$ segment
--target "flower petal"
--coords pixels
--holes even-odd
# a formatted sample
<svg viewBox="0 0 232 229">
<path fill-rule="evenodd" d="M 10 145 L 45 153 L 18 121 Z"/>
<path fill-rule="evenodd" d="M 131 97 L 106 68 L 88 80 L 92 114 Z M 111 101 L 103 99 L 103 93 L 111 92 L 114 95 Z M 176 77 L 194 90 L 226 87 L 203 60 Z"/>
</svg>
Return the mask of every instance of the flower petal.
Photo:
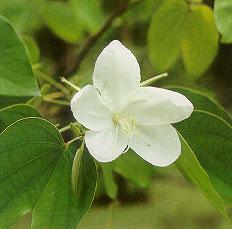
<svg viewBox="0 0 232 229">
<path fill-rule="evenodd" d="M 152 126 L 138 126 L 139 132 L 139 136 L 134 136 L 131 143 L 131 148 L 141 157 L 153 165 L 162 167 L 167 166 L 175 161 L 179 156 L 181 152 L 181 146 L 179 138 L 177 133 L 174 127 L 170 125 Z"/>
<path fill-rule="evenodd" d="M 112 119 L 112 113 L 111 113 L 103 102 L 101 97 L 95 88 L 91 85 L 87 85 L 79 92 L 75 94 L 71 101 L 71 109 L 76 120 L 87 128 L 93 130 L 97 130 L 95 131 L 106 129 L 106 128 L 110 128 L 114 125 Z"/>
<path fill-rule="evenodd" d="M 93 84 L 100 92 L 106 104 L 110 106 L 112 110 L 120 112 L 121 102 L 128 97 L 128 92 L 138 87 L 141 79 L 140 72 L 140 68 L 138 63 L 134 55 L 124 46 L 120 42 L 115 40 L 111 42 L 108 46 L 106 46 L 98 57 L 95 66 L 93 76 Z"/>
<path fill-rule="evenodd" d="M 99 131 L 91 131 L 91 130 L 86 132 L 85 139 L 86 145 L 90 153 L 94 158 L 100 162 L 109 162 L 117 158 L 117 157 L 121 155 L 127 144 L 127 139 L 125 135 L 120 131 L 116 129 L 118 127 L 113 127 L 115 128 Z"/>
<path fill-rule="evenodd" d="M 135 123 L 143 125 L 161 125 L 179 122 L 189 117 L 193 110 L 193 106 L 191 102 L 182 94 L 165 89 L 153 87 L 142 87 L 136 89 L 129 95 L 127 104 L 123 107 L 123 113 L 129 117 L 136 117 Z"/>
</svg>

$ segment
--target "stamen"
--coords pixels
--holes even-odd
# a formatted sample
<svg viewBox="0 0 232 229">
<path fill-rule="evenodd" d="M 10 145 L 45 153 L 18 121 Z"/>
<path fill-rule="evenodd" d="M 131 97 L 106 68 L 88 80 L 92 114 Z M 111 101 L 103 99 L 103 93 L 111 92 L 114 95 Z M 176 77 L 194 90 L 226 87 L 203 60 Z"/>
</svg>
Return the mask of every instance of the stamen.
<svg viewBox="0 0 232 229">
<path fill-rule="evenodd" d="M 140 138 L 139 131 L 136 126 L 135 123 L 135 117 L 129 117 L 129 118 L 124 115 L 119 113 L 115 113 L 113 116 L 113 122 L 114 122 L 116 126 L 116 130 L 114 142 L 114 149 L 117 149 L 116 145 L 119 132 L 118 128 L 121 127 L 121 131 L 127 135 L 128 139 L 127 147 L 126 148 L 123 152 L 124 153 L 126 153 L 129 149 L 131 145 L 132 139 L 135 133 L 136 133 L 137 137 Z"/>
</svg>

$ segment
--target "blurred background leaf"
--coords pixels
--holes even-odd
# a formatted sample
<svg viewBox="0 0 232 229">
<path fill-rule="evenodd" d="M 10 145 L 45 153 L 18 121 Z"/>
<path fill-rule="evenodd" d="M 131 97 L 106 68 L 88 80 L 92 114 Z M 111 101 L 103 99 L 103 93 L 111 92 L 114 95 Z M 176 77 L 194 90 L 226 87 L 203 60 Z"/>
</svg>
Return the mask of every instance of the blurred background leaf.
<svg viewBox="0 0 232 229">
<path fill-rule="evenodd" d="M 231 34 L 232 28 L 232 1 L 228 0 L 215 0 L 214 8 L 214 12 L 215 20 L 217 27 L 218 30 L 221 34 L 222 35 L 221 42 L 226 43 L 232 43 L 232 32 Z"/>
<path fill-rule="evenodd" d="M 151 60 L 154 65 L 155 70 L 158 74 L 168 70 L 174 64 L 181 53 L 181 48 L 185 33 L 186 26 L 187 8 L 186 3 L 182 0 L 167 0 L 156 10 L 153 16 L 149 30 L 148 38 L 149 50 Z"/>
<path fill-rule="evenodd" d="M 213 61 L 216 55 L 218 48 L 218 33 L 216 29 L 212 10 L 209 6 L 203 5 L 192 6 L 189 10 L 187 17 L 187 28 L 185 37 L 183 45 L 183 57 L 186 69 L 189 75 L 193 77 L 198 77 L 202 75 L 206 71 Z"/>
<path fill-rule="evenodd" d="M 230 115 L 213 100 L 219 101 L 227 110 L 232 111 L 231 91 L 232 87 L 231 69 L 232 55 L 232 44 L 218 43 L 218 33 L 215 29 L 212 13 L 214 0 L 204 0 L 204 5 L 201 1 L 167 0 L 145 0 L 133 7 L 128 7 L 124 13 L 113 19 L 112 23 L 104 33 L 94 42 L 77 68 L 75 66 L 78 61 L 78 56 L 83 46 L 96 36 L 108 19 L 119 9 L 127 4 L 127 0 L 102 1 L 66 0 L 0 0 L 0 13 L 6 17 L 12 24 L 20 37 L 24 40 L 34 71 L 40 70 L 60 84 L 61 75 L 82 88 L 85 84 L 92 84 L 92 74 L 95 60 L 103 48 L 112 40 L 118 39 L 134 53 L 141 67 L 142 79 L 147 79 L 162 71 L 168 71 L 169 76 L 153 85 L 157 86 L 178 85 L 170 88 L 186 95 L 193 103 L 195 108 L 204 110 L 217 115 L 227 121 L 231 121 Z M 94 206 L 79 228 L 94 228 L 98 225 L 106 225 L 109 217 L 108 204 L 116 197 L 115 209 L 112 214 L 113 226 L 123 228 L 127 226 L 135 227 L 166 228 L 209 228 L 214 229 L 231 228 L 213 208 L 205 197 L 172 166 L 165 168 L 153 168 L 134 153 L 130 151 L 119 158 L 115 162 L 100 166 L 97 196 Z M 44 101 L 34 97 L 29 103 L 36 106 L 46 119 L 62 127 L 74 120 L 69 107 L 61 106 Z M 25 103 L 30 97 L 0 96 L 0 107 L 6 107 L 12 104 Z M 218 191 L 229 198 L 226 186 L 229 182 L 223 178 L 223 173 L 219 172 L 220 176 L 218 179 L 208 174 L 213 186 L 219 185 Z M 222 125 L 219 120 L 216 125 L 214 121 L 202 114 L 200 120 L 206 118 L 210 131 L 214 132 Z M 42 92 L 43 96 L 60 96 L 59 91 L 53 84 L 47 89 Z M 222 13 L 225 9 L 219 10 L 220 19 L 225 16 L 225 21 L 221 22 L 222 27 L 229 28 L 231 18 L 229 13 Z M 211 171 L 210 163 L 214 160 L 204 161 L 199 159 L 200 152 L 198 158 L 204 170 Z M 30 228 L 31 215 L 26 215 L 24 219 L 28 224 L 22 224 L 21 228 Z M 40 88 L 44 88 L 47 84 L 46 80 L 37 75 Z M 71 131 L 62 134 L 67 141 L 72 138 Z M 218 25 L 215 6 L 214 11 L 217 27 L 223 38 L 223 33 Z M 219 149 L 221 145 L 219 136 L 215 149 Z M 197 89 L 193 91 L 186 88 L 180 88 L 180 85 Z M 223 162 L 229 163 L 219 151 Z M 70 100 L 69 96 L 55 98 Z M 189 141 L 191 147 L 197 143 Z M 67 71 L 74 65 L 74 71 Z M 223 168 L 219 162 L 216 168 Z M 191 125 L 192 130 L 198 127 Z M 209 99 L 209 94 L 213 99 Z"/>
</svg>

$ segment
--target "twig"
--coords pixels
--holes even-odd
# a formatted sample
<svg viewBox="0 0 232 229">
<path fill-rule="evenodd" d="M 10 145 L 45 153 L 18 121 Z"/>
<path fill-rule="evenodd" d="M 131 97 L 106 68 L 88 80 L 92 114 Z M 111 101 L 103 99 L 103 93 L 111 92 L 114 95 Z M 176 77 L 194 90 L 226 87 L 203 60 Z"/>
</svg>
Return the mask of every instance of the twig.
<svg viewBox="0 0 232 229">
<path fill-rule="evenodd" d="M 61 105 L 70 106 L 70 102 L 63 100 L 57 100 L 44 97 L 43 96 L 43 100 L 47 102 Z"/>
<path fill-rule="evenodd" d="M 121 5 L 113 12 L 111 16 L 110 15 L 99 31 L 95 34 L 89 37 L 88 39 L 81 48 L 78 55 L 77 55 L 76 59 L 67 69 L 65 73 L 66 76 L 68 76 L 72 75 L 77 72 L 83 60 L 88 53 L 89 51 L 95 44 L 98 40 L 107 30 L 112 24 L 113 20 L 124 13 L 129 9 L 141 3 L 144 0 L 138 0 L 129 4 L 129 1 Z"/>
<path fill-rule="evenodd" d="M 49 76 L 37 69 L 34 70 L 34 71 L 37 76 L 45 80 L 52 85 L 58 89 L 60 89 L 64 94 L 69 95 L 70 95 L 69 90 L 61 84 L 59 83 L 55 80 Z"/>
<path fill-rule="evenodd" d="M 67 125 L 67 126 L 60 128 L 59 131 L 61 133 L 66 131 L 70 129 L 71 129 L 70 125 Z M 78 123 L 79 122 L 75 122 L 74 125 L 77 125 Z"/>
</svg>

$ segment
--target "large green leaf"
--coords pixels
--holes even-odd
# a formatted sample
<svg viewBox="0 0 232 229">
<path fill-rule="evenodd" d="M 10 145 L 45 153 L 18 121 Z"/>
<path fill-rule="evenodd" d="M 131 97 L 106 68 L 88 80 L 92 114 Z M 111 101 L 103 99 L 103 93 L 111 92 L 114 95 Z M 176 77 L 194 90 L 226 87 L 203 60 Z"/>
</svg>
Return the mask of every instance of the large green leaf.
<svg viewBox="0 0 232 229">
<path fill-rule="evenodd" d="M 182 151 L 180 156 L 176 162 L 175 163 L 183 174 L 188 177 L 188 179 L 194 183 L 203 193 L 225 218 L 228 218 L 226 211 L 225 211 L 221 197 L 218 194 L 214 189 L 211 184 L 208 176 L 202 168 L 192 150 L 183 137 L 179 134 L 181 145 Z"/>
<path fill-rule="evenodd" d="M 150 58 L 157 72 L 161 72 L 166 71 L 175 63 L 181 52 L 182 42 L 184 37 L 186 25 L 187 11 L 187 7 L 186 3 L 182 0 L 167 0 L 155 11 L 150 25 L 148 37 L 148 41 Z"/>
<path fill-rule="evenodd" d="M 74 156 L 80 143 L 73 144 L 68 147 L 64 142 L 57 129 L 51 124 L 45 120 L 38 118 L 25 118 L 14 123 L 4 130 L 0 136 L 0 153 L 1 157 L 0 164 L 0 228 L 6 228 L 14 222 L 20 216 L 28 212 L 33 211 L 33 219 L 32 228 L 76 228 L 76 226 L 87 211 L 92 202 L 95 190 L 96 182 L 96 169 L 94 161 L 86 150 L 83 154 L 82 173 L 76 199 L 74 196 L 71 184 L 71 176 L 72 164 Z"/>
<path fill-rule="evenodd" d="M 26 48 L 13 28 L 6 19 L 0 16 L 0 75 L 0 94 L 10 96 L 40 96 L 39 88 L 35 80 L 29 60 L 27 55 Z"/>
<path fill-rule="evenodd" d="M 232 43 L 232 15 L 232 1 L 230 0 L 215 0 L 214 11 L 215 20 L 218 31 L 220 32 L 222 36 L 221 41 L 224 43 Z"/>
<path fill-rule="evenodd" d="M 26 105 L 20 104 L 18 105 L 13 105 L 0 110 L 0 133 L 8 126 L 18 120 L 23 118 L 30 117 L 41 117 L 41 115 L 36 109 L 29 105 Z"/>
<path fill-rule="evenodd" d="M 166 88 L 180 93 L 185 95 L 192 103 L 193 104 L 195 109 L 207 111 L 216 115 L 220 117 L 231 124 L 232 120 L 230 114 L 216 101 L 211 98 L 205 94 L 199 91 L 191 89 L 186 87 L 178 86 L 166 86 Z"/>
<path fill-rule="evenodd" d="M 42 6 L 41 10 L 43 18 L 48 27 L 59 37 L 68 42 L 73 43 L 77 43 L 80 39 L 82 35 L 83 31 L 83 27 L 79 19 L 77 18 L 73 8 L 69 3 L 65 2 L 49 1 L 45 1 Z"/>
<path fill-rule="evenodd" d="M 191 148 L 194 153 L 205 171 L 208 175 L 212 184 L 215 189 L 223 198 L 228 204 L 232 204 L 232 160 L 231 156 L 232 148 L 232 129 L 230 124 L 218 116 L 207 111 L 195 110 L 190 118 L 174 125 L 175 126 Z"/>
<path fill-rule="evenodd" d="M 195 5 L 190 8 L 187 17 L 187 28 L 183 45 L 183 58 L 187 72 L 193 77 L 197 77 L 203 74 L 208 68 L 214 59 L 216 55 L 218 47 L 218 33 L 215 24 L 212 9 L 206 5 L 200 4 L 202 5 Z"/>
</svg>

